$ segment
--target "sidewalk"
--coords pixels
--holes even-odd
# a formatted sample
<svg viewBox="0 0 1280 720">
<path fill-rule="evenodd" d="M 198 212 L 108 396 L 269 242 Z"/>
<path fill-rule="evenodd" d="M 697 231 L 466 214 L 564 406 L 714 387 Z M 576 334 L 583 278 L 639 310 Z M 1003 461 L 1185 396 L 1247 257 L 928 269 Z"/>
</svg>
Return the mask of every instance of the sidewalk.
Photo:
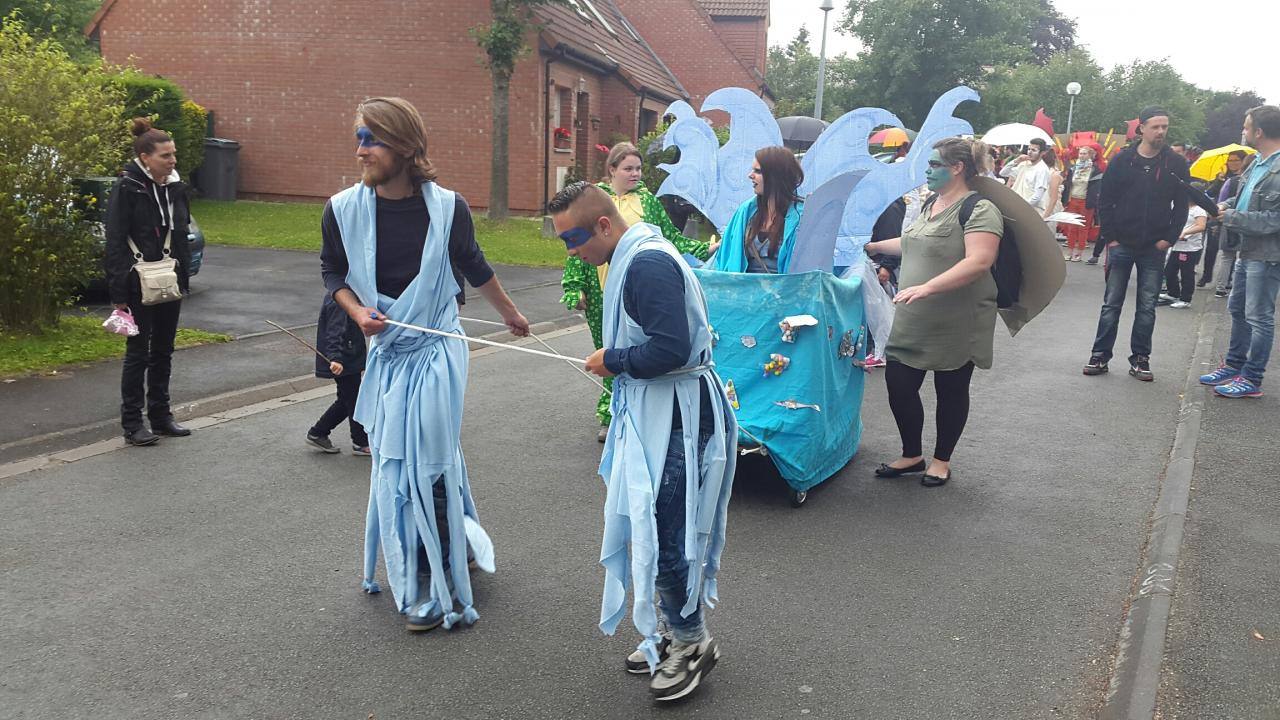
<svg viewBox="0 0 1280 720">
<path fill-rule="evenodd" d="M 1274 720 L 1280 717 L 1280 593 L 1280 479 L 1280 379 L 1280 352 L 1274 353 L 1266 385 L 1267 395 L 1260 399 L 1227 400 L 1206 394 L 1178 580 L 1167 639 L 1160 700 L 1161 720 Z M 1203 369 L 1208 373 L 1225 354 L 1231 324 L 1224 300 L 1210 300 L 1210 312 L 1221 313 L 1214 343 L 1214 364 Z"/>
<path fill-rule="evenodd" d="M 193 282 L 195 293 L 183 303 L 182 326 L 232 334 L 240 338 L 234 342 L 179 350 L 175 353 L 171 389 L 176 415 L 180 420 L 332 383 L 311 377 L 315 368 L 311 351 L 263 322 L 269 318 L 314 342 L 314 325 L 323 291 L 317 253 L 218 247 L 213 248 L 205 268 Z M 118 436 L 120 364 L 119 359 L 61 369 L 56 375 L 28 376 L 0 386 L 0 401 L 8 420 L 0 424 L 0 464 Z M 517 305 L 530 321 L 547 330 L 581 323 L 580 315 L 570 313 L 559 302 L 561 269 L 496 266 L 496 272 Z M 474 290 L 468 287 L 468 302 L 462 309 L 463 316 L 495 321 L 500 318 Z M 501 329 L 477 323 L 463 323 L 472 336 L 495 334 L 504 339 L 512 337 Z"/>
<path fill-rule="evenodd" d="M 120 449 L 0 481 L 0 684 L 0 717 L 264 717 L 649 718 L 656 713 L 640 679 L 623 674 L 620 663 L 637 641 L 626 620 L 612 639 L 598 633 L 602 485 L 592 409 L 598 389 L 563 364 L 509 353 L 473 353 L 463 441 L 480 515 L 497 548 L 498 574 L 475 576 L 480 622 L 472 628 L 409 636 L 385 596 L 363 596 L 358 590 L 368 467 L 364 459 L 311 453 L 300 436 L 328 400 L 321 398 L 243 410 L 155 448 Z M 899 446 L 879 372 L 868 375 L 862 449 L 846 469 L 813 491 L 804 507 L 793 511 L 777 478 L 745 472 L 736 481 L 720 587 L 723 602 L 708 617 L 725 655 L 706 687 L 687 704 L 662 710 L 672 718 L 848 718 L 992 720 L 1094 718 L 1101 703 L 1175 428 L 1197 322 L 1194 311 L 1162 311 L 1156 327 L 1155 383 L 1139 383 L 1119 372 L 1096 379 L 1082 376 L 1101 296 L 1101 270 L 1073 265 L 1060 300 L 1014 339 L 998 330 L 995 369 L 976 374 L 970 423 L 956 455 L 954 480 L 942 489 L 872 478 L 872 468 L 895 455 Z M 561 353 L 585 354 L 590 337 L 581 329 L 550 340 Z"/>
</svg>

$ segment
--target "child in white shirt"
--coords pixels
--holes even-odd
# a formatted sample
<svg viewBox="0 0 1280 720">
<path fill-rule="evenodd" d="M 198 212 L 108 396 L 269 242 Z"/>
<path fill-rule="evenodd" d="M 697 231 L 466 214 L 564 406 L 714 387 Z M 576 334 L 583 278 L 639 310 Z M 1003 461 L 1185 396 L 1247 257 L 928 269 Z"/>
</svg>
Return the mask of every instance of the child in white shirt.
<svg viewBox="0 0 1280 720">
<path fill-rule="evenodd" d="M 1204 234 L 1207 223 L 1207 213 L 1200 207 L 1193 205 L 1189 209 L 1187 220 L 1176 244 L 1170 249 L 1166 265 L 1166 278 L 1167 298 L 1173 299 L 1172 308 L 1190 308 L 1195 286 L 1195 269 L 1204 247 Z"/>
</svg>

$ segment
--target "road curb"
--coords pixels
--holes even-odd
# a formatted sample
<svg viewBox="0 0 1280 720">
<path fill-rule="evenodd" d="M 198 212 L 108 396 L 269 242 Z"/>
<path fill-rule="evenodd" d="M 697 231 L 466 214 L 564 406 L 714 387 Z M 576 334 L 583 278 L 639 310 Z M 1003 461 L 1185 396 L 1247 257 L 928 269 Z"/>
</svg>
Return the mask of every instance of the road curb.
<svg viewBox="0 0 1280 720">
<path fill-rule="evenodd" d="M 1144 549 L 1141 568 L 1129 599 L 1127 614 L 1121 627 L 1113 669 L 1100 716 L 1101 720 L 1152 720 L 1155 715 L 1165 643 L 1173 596 L 1177 589 L 1177 570 L 1207 389 L 1197 381 L 1211 363 L 1222 307 L 1210 300 L 1199 316 L 1197 340 L 1184 386 L 1176 433 L 1158 498 L 1152 512 L 1148 542 Z"/>
<path fill-rule="evenodd" d="M 176 419 L 194 430 L 325 396 L 331 392 L 331 380 L 304 375 L 216 395 L 177 405 L 172 408 Z M 0 464 L 0 481 L 46 467 L 58 466 L 127 447 L 120 436 L 85 443 L 90 437 L 100 437 L 105 430 L 115 433 L 118 423 L 113 419 L 25 439 L 0 447 L 4 449 L 41 444 L 66 445 L 41 454 Z M 587 327 L 577 316 L 571 316 L 533 325 L 530 330 L 545 341 L 583 330 Z M 482 347 L 471 351 L 470 356 L 474 360 L 503 350 L 492 347 Z M 501 341 L 511 337 L 505 330 L 475 337 L 483 339 Z M 520 339 L 510 344 L 520 346 L 533 342 L 529 339 Z"/>
</svg>

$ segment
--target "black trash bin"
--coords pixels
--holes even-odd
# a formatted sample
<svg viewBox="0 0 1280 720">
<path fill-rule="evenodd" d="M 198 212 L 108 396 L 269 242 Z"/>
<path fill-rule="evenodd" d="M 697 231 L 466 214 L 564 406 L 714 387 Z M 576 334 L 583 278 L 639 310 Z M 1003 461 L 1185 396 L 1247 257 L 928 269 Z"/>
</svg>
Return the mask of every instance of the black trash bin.
<svg viewBox="0 0 1280 720">
<path fill-rule="evenodd" d="M 237 141 L 219 138 L 205 138 L 205 157 L 197 175 L 199 191 L 204 198 L 216 200 L 236 200 L 238 170 L 238 153 L 240 145 Z"/>
</svg>

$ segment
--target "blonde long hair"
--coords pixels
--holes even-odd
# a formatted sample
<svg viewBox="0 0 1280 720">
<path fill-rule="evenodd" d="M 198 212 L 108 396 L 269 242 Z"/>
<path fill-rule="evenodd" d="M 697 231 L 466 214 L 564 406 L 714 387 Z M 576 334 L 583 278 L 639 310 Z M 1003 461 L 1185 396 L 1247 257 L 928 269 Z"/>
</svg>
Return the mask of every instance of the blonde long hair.
<svg viewBox="0 0 1280 720">
<path fill-rule="evenodd" d="M 940 141 L 932 147 L 938 151 L 942 161 L 948 165 L 963 163 L 965 167 L 963 178 L 967 181 L 990 172 L 992 165 L 990 149 L 987 144 L 977 140 L 952 137 Z"/>
<path fill-rule="evenodd" d="M 612 171 L 616 169 L 626 158 L 634 156 L 641 160 L 642 165 L 644 160 L 643 156 L 637 147 L 633 144 L 629 142 L 624 141 L 618 143 L 611 148 L 606 160 L 606 174 L 602 181 L 607 183 L 612 181 Z"/>
<path fill-rule="evenodd" d="M 409 162 L 408 172 L 414 185 L 437 180 L 435 170 L 427 155 L 425 124 L 418 110 L 405 99 L 397 97 L 374 97 L 365 100 L 357 106 L 356 127 L 363 125 L 382 143 Z"/>
</svg>

